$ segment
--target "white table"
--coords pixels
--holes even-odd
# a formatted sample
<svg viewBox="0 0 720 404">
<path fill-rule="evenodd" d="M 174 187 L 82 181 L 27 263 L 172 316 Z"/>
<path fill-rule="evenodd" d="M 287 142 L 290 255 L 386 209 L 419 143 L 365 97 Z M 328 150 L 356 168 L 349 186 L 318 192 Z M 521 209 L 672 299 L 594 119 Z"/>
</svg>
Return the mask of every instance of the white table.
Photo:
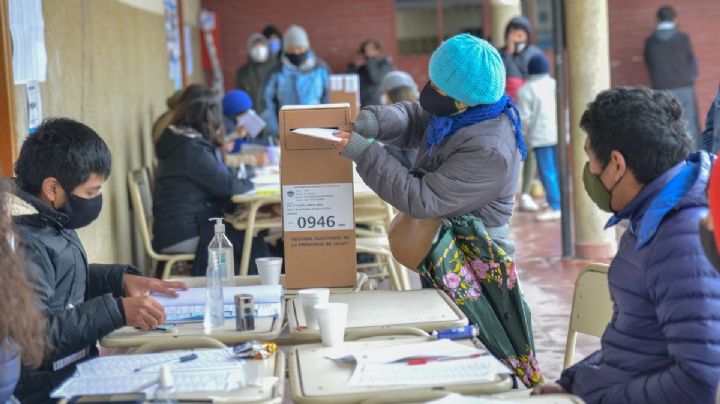
<svg viewBox="0 0 720 404">
<path fill-rule="evenodd" d="M 331 294 L 330 301 L 349 304 L 346 335 L 358 334 L 371 335 L 380 333 L 384 334 L 396 327 L 405 328 L 411 328 L 427 331 L 452 328 L 467 325 L 468 319 L 449 297 L 444 293 L 436 289 L 422 289 L 406 291 L 371 291 L 348 294 Z M 288 324 L 290 335 L 297 341 L 313 342 L 321 340 L 319 331 L 306 328 L 305 316 L 298 298 L 288 300 Z"/>
<path fill-rule="evenodd" d="M 419 393 L 426 392 L 431 394 L 433 390 L 440 390 L 471 394 L 490 394 L 508 391 L 513 387 L 512 377 L 508 375 L 499 375 L 492 381 L 445 385 L 385 386 L 379 387 L 349 386 L 348 382 L 354 370 L 354 363 L 338 363 L 327 358 L 335 349 L 316 344 L 295 346 L 288 356 L 288 364 L 293 401 L 300 403 L 358 403 L 376 397 L 383 397 L 391 402 L 404 402 L 394 398 L 405 393 Z M 376 340 L 346 342 L 343 348 L 360 350 L 425 341 L 427 337 L 408 337 L 404 338 L 387 338 Z M 434 397 L 425 395 L 423 401 L 421 396 L 416 402 L 421 402 Z"/>
</svg>

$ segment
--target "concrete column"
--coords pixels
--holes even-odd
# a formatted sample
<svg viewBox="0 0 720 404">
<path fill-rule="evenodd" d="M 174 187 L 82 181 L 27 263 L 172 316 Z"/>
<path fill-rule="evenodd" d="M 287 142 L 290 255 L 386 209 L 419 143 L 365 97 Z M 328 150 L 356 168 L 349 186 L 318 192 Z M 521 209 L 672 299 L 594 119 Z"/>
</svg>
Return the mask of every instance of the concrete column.
<svg viewBox="0 0 720 404">
<path fill-rule="evenodd" d="M 571 166 L 573 189 L 574 233 L 576 257 L 588 259 L 602 259 L 610 257 L 614 251 L 614 243 L 611 231 L 604 231 L 603 228 L 610 215 L 599 210 L 585 192 L 582 178 L 583 168 L 588 159 L 583 149 L 587 134 L 579 127 L 580 119 L 588 103 L 593 100 L 599 92 L 610 87 L 608 19 L 607 0 L 565 0 L 565 17 L 570 79 L 569 87 L 570 127 L 572 157 Z"/>
<path fill-rule="evenodd" d="M 505 29 L 507 24 L 513 17 L 522 15 L 522 9 L 520 0 L 490 0 L 490 32 L 493 45 L 499 48 L 505 45 Z"/>
</svg>

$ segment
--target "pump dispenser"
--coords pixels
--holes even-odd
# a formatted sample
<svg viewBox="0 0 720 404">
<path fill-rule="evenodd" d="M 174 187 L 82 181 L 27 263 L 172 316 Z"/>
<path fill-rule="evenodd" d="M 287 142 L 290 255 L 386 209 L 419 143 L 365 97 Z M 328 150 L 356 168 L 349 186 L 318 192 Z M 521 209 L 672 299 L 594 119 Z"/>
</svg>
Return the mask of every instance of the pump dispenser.
<svg viewBox="0 0 720 404">
<path fill-rule="evenodd" d="M 208 247 L 208 266 L 212 266 L 214 263 L 219 267 L 221 279 L 228 285 L 232 285 L 234 278 L 234 252 L 232 244 L 225 234 L 225 226 L 222 218 L 211 218 L 210 221 L 215 221 L 214 229 L 215 234 Z"/>
</svg>

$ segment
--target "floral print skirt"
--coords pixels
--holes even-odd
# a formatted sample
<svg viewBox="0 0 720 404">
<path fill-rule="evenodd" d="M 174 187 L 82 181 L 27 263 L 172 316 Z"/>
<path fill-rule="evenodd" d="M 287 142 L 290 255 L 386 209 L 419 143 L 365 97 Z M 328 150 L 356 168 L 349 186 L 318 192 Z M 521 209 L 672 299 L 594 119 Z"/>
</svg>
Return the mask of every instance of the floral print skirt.
<svg viewBox="0 0 720 404">
<path fill-rule="evenodd" d="M 437 288 L 442 290 L 450 296 L 468 318 L 479 330 L 479 338 L 491 353 L 510 367 L 525 386 L 532 387 L 544 381 L 536 358 L 532 333 L 530 312 L 517 285 L 517 275 L 514 260 L 488 234 L 482 221 L 474 216 L 466 215 L 444 220 L 437 239 L 428 255 L 419 267 L 420 273 Z"/>
</svg>

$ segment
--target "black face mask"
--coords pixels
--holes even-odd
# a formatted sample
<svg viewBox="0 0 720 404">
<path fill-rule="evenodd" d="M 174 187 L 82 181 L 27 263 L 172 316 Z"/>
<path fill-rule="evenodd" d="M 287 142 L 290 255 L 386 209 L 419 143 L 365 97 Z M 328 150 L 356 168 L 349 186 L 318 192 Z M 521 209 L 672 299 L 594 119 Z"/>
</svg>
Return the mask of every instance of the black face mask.
<svg viewBox="0 0 720 404">
<path fill-rule="evenodd" d="M 287 54 L 285 55 L 288 59 L 293 65 L 298 66 L 302 65 L 307 59 L 308 55 L 307 51 L 304 52 L 299 54 Z"/>
<path fill-rule="evenodd" d="M 701 222 L 700 225 L 699 232 L 703 249 L 706 256 L 710 262 L 716 269 L 720 271 L 720 256 L 718 253 L 717 247 L 714 236 L 714 232 L 707 229 Z"/>
<path fill-rule="evenodd" d="M 68 194 L 68 198 L 64 206 L 59 211 L 67 215 L 69 219 L 65 226 L 67 229 L 78 229 L 86 226 L 93 222 L 99 215 L 101 211 L 103 203 L 102 194 L 94 198 L 83 198 L 72 194 Z"/>
<path fill-rule="evenodd" d="M 454 99 L 450 97 L 441 94 L 428 82 L 423 89 L 420 95 L 419 100 L 421 107 L 426 111 L 434 115 L 451 115 L 459 112 L 459 110 Z"/>
</svg>

